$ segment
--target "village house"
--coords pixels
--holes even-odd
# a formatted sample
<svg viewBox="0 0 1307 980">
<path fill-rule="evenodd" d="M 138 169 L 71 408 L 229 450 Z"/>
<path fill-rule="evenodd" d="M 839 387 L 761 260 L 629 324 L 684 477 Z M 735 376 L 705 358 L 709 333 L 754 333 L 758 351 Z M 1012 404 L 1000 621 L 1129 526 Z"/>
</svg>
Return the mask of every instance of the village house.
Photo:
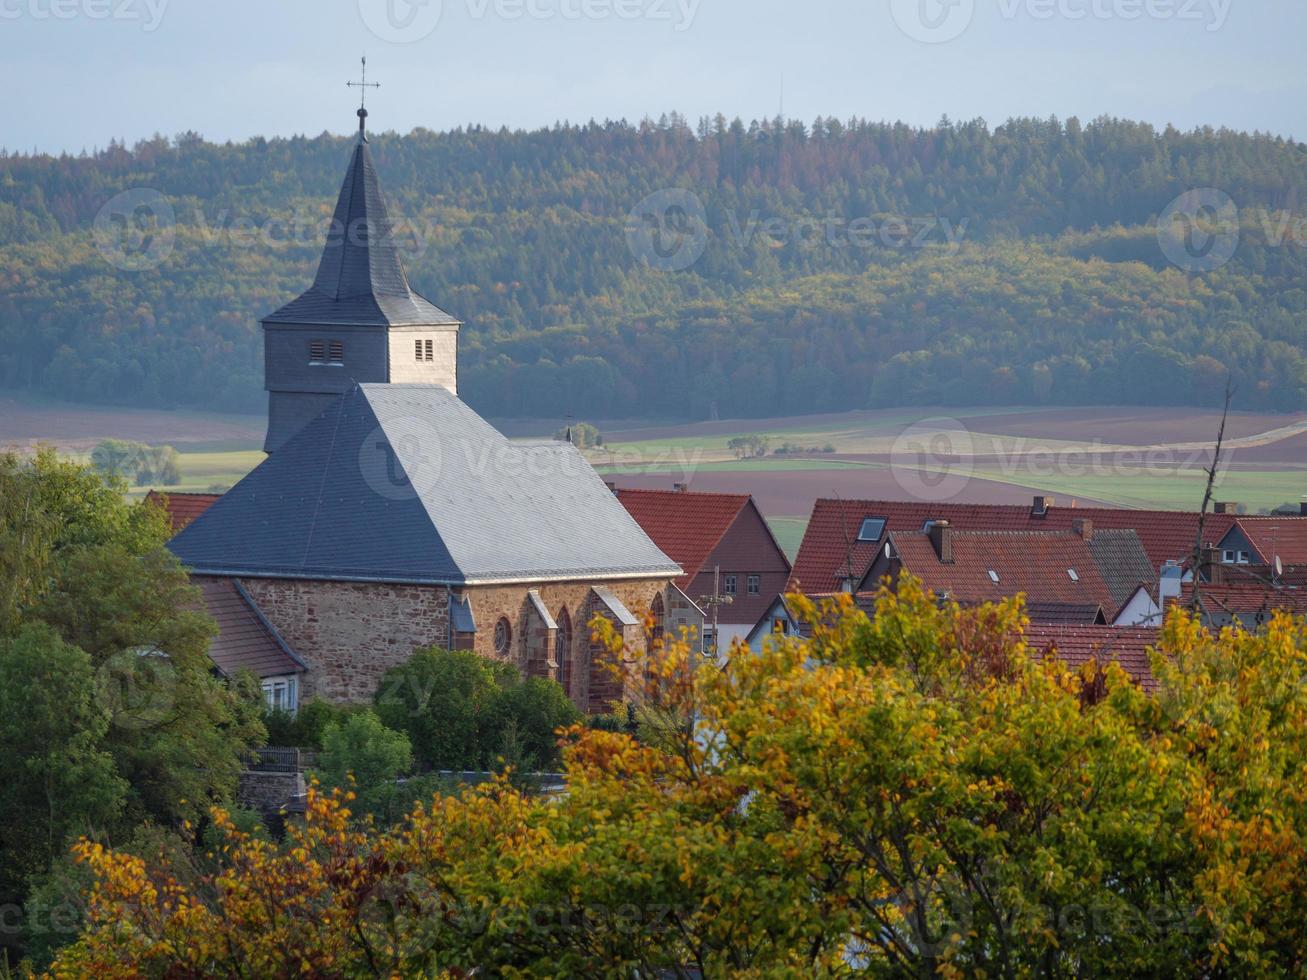
<svg viewBox="0 0 1307 980">
<path fill-rule="evenodd" d="M 1069 531 L 1077 521 L 1089 521 L 1096 530 L 1127 529 L 1135 531 L 1149 561 L 1154 579 L 1166 564 L 1190 565 L 1200 529 L 1198 512 L 1059 506 L 1052 497 L 1040 495 L 1029 506 L 908 501 L 817 499 L 795 562 L 788 589 L 814 595 L 854 590 L 867 578 L 867 572 L 890 532 L 924 530 L 931 521 L 944 519 L 956 530 Z M 1206 515 L 1203 530 L 1205 541 L 1220 541 L 1239 518 L 1232 505 L 1217 505 L 1218 512 Z M 1307 534 L 1307 520 L 1300 524 Z M 1286 521 L 1301 521 L 1291 515 Z"/>
<path fill-rule="evenodd" d="M 359 110 L 360 127 L 315 281 L 308 291 L 264 320 L 266 377 L 269 393 L 268 458 L 229 491 L 187 520 L 168 546 L 191 571 L 213 611 L 216 597 L 231 616 L 251 614 L 266 633 L 263 652 L 242 654 L 262 673 L 275 648 L 286 655 L 267 684 L 293 674 L 294 690 L 275 689 L 287 708 L 310 696 L 339 701 L 370 700 L 383 673 L 425 645 L 467 649 L 518 665 L 526 675 L 555 678 L 583 711 L 603 711 L 626 694 L 635 663 L 613 665 L 586 625 L 595 617 L 606 618 L 624 640 L 634 662 L 645 650 L 646 615 L 656 631 L 692 615 L 673 583 L 684 571 L 654 544 L 572 445 L 562 442 L 512 443 L 457 398 L 457 320 L 411 290 L 395 244 Z"/>
<path fill-rule="evenodd" d="M 791 564 L 750 495 L 694 492 L 682 485 L 673 490 L 613 489 L 621 503 L 660 549 L 680 565 L 684 572 L 675 584 L 696 604 L 705 619 L 703 649 L 727 651 L 735 640 L 744 638 L 790 577 Z M 711 632 L 716 621 L 716 636 Z"/>
<path fill-rule="evenodd" d="M 1090 520 L 1081 520 L 1069 531 L 970 531 L 954 529 L 948 520 L 938 519 L 921 531 L 891 532 L 865 576 L 864 589 L 873 589 L 883 582 L 896 586 L 899 576 L 907 572 L 940 598 L 968 604 L 996 601 L 1018 594 L 1026 596 L 1032 623 L 1046 617 L 1054 623 L 1087 625 L 1113 621 L 1118 611 L 1140 585 L 1152 586 L 1150 564 L 1134 530 L 1096 530 Z"/>
</svg>

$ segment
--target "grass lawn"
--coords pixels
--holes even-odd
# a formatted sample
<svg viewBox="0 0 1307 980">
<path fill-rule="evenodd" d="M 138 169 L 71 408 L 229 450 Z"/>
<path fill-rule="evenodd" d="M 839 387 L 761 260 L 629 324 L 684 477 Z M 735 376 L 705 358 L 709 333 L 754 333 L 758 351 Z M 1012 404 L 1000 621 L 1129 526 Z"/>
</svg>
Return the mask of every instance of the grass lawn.
<svg viewBox="0 0 1307 980">
<path fill-rule="evenodd" d="M 1029 477 L 1026 481 L 1059 496 L 1083 496 L 1129 507 L 1196 510 L 1201 506 L 1207 475 L 1196 469 L 1153 473 L 1142 472 L 1100 476 L 1051 476 Z M 1217 484 L 1214 499 L 1244 504 L 1250 513 L 1297 501 L 1307 490 L 1307 471 L 1245 471 L 1231 470 L 1223 474 Z M 989 475 L 979 470 L 976 475 Z"/>
<path fill-rule="evenodd" d="M 797 556 L 798 550 L 808 523 L 808 518 L 794 518 L 782 517 L 780 518 L 768 518 L 767 522 L 777 541 L 789 558 L 793 562 Z"/>
</svg>

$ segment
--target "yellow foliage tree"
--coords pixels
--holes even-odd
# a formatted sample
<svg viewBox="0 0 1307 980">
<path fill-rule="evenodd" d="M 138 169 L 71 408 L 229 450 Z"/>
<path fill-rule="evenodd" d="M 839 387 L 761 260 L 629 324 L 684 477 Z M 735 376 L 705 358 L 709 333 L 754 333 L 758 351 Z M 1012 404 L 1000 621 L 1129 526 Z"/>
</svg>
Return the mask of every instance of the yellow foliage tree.
<svg viewBox="0 0 1307 980">
<path fill-rule="evenodd" d="M 1020 601 L 978 608 L 941 604 L 905 579 L 897 595 L 882 593 L 870 621 L 845 596 L 819 605 L 791 597 L 811 626 L 810 638 L 776 638 L 760 655 L 737 650 L 724 666 L 700 661 L 685 642 L 657 643 L 642 671 L 645 726 L 639 736 L 573 727 L 564 733 L 568 789 L 554 798 L 520 792 L 504 780 L 418 806 L 403 824 L 381 833 L 350 819 L 348 794 L 311 794 L 307 814 L 278 846 L 242 835 L 218 812 L 225 839 L 219 873 L 194 877 L 83 843 L 78 854 L 96 873 L 87 928 L 54 965 L 55 976 L 451 976 L 814 975 L 952 976 L 1273 974 L 1299 972 L 1307 943 L 1305 829 L 1307 701 L 1302 684 L 1307 633 L 1302 622 L 1278 617 L 1263 635 L 1208 635 L 1181 613 L 1170 619 L 1154 661 L 1159 691 L 1147 694 L 1115 664 L 1076 671 L 1031 655 Z"/>
</svg>

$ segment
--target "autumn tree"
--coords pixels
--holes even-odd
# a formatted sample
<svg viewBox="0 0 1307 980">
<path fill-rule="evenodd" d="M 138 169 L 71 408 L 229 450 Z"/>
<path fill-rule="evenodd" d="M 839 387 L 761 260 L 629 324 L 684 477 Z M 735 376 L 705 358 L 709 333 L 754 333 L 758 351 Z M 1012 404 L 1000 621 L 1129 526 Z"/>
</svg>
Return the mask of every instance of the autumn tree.
<svg viewBox="0 0 1307 980">
<path fill-rule="evenodd" d="M 307 816 L 279 847 L 250 838 L 218 812 L 225 872 L 203 882 L 185 882 L 169 866 L 84 843 L 78 853 L 95 875 L 87 929 L 56 965 L 57 976 L 215 975 L 590 975 L 1157 976 L 1290 974 L 1300 971 L 1304 943 L 1304 696 L 1301 682 L 1307 625 L 1281 617 L 1263 635 L 1208 634 L 1179 611 L 1169 621 L 1153 661 L 1157 690 L 1144 689 L 1116 665 L 1090 663 L 1076 671 L 1025 646 L 1020 601 L 964 609 L 923 593 L 905 577 L 897 595 L 882 592 L 871 620 L 843 596 L 819 605 L 792 597 L 812 636 L 777 638 L 758 655 L 741 651 L 722 665 L 698 661 L 683 643 L 659 645 L 644 672 L 646 705 L 675 719 L 652 740 L 576 726 L 564 732 L 568 792 L 552 798 L 523 793 L 505 779 L 454 795 L 435 795 L 393 828 L 370 830 L 352 818 L 348 793 L 311 793 Z"/>
</svg>

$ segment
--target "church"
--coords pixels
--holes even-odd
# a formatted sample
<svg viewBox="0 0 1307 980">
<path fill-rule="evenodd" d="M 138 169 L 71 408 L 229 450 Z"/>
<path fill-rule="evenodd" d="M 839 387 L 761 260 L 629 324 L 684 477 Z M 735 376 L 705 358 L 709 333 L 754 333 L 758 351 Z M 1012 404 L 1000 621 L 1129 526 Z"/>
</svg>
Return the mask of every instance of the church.
<svg viewBox="0 0 1307 980">
<path fill-rule="evenodd" d="M 612 622 L 633 655 L 645 651 L 645 616 L 652 616 L 655 630 L 702 625 L 694 606 L 672 583 L 683 570 L 658 549 L 575 447 L 566 441 L 510 442 L 457 397 L 458 321 L 410 288 L 365 132 L 366 110 L 359 108 L 359 129 L 315 278 L 308 291 L 262 320 L 269 415 L 263 462 L 174 537 L 169 546 L 203 589 L 245 604 L 241 637 L 258 631 L 287 674 L 262 679 L 285 708 L 314 697 L 337 701 L 370 701 L 384 672 L 424 646 L 466 649 L 516 664 L 524 675 L 555 678 L 582 710 L 598 713 L 624 697 L 633 665 L 614 670 L 587 625 L 598 615 Z"/>
</svg>

